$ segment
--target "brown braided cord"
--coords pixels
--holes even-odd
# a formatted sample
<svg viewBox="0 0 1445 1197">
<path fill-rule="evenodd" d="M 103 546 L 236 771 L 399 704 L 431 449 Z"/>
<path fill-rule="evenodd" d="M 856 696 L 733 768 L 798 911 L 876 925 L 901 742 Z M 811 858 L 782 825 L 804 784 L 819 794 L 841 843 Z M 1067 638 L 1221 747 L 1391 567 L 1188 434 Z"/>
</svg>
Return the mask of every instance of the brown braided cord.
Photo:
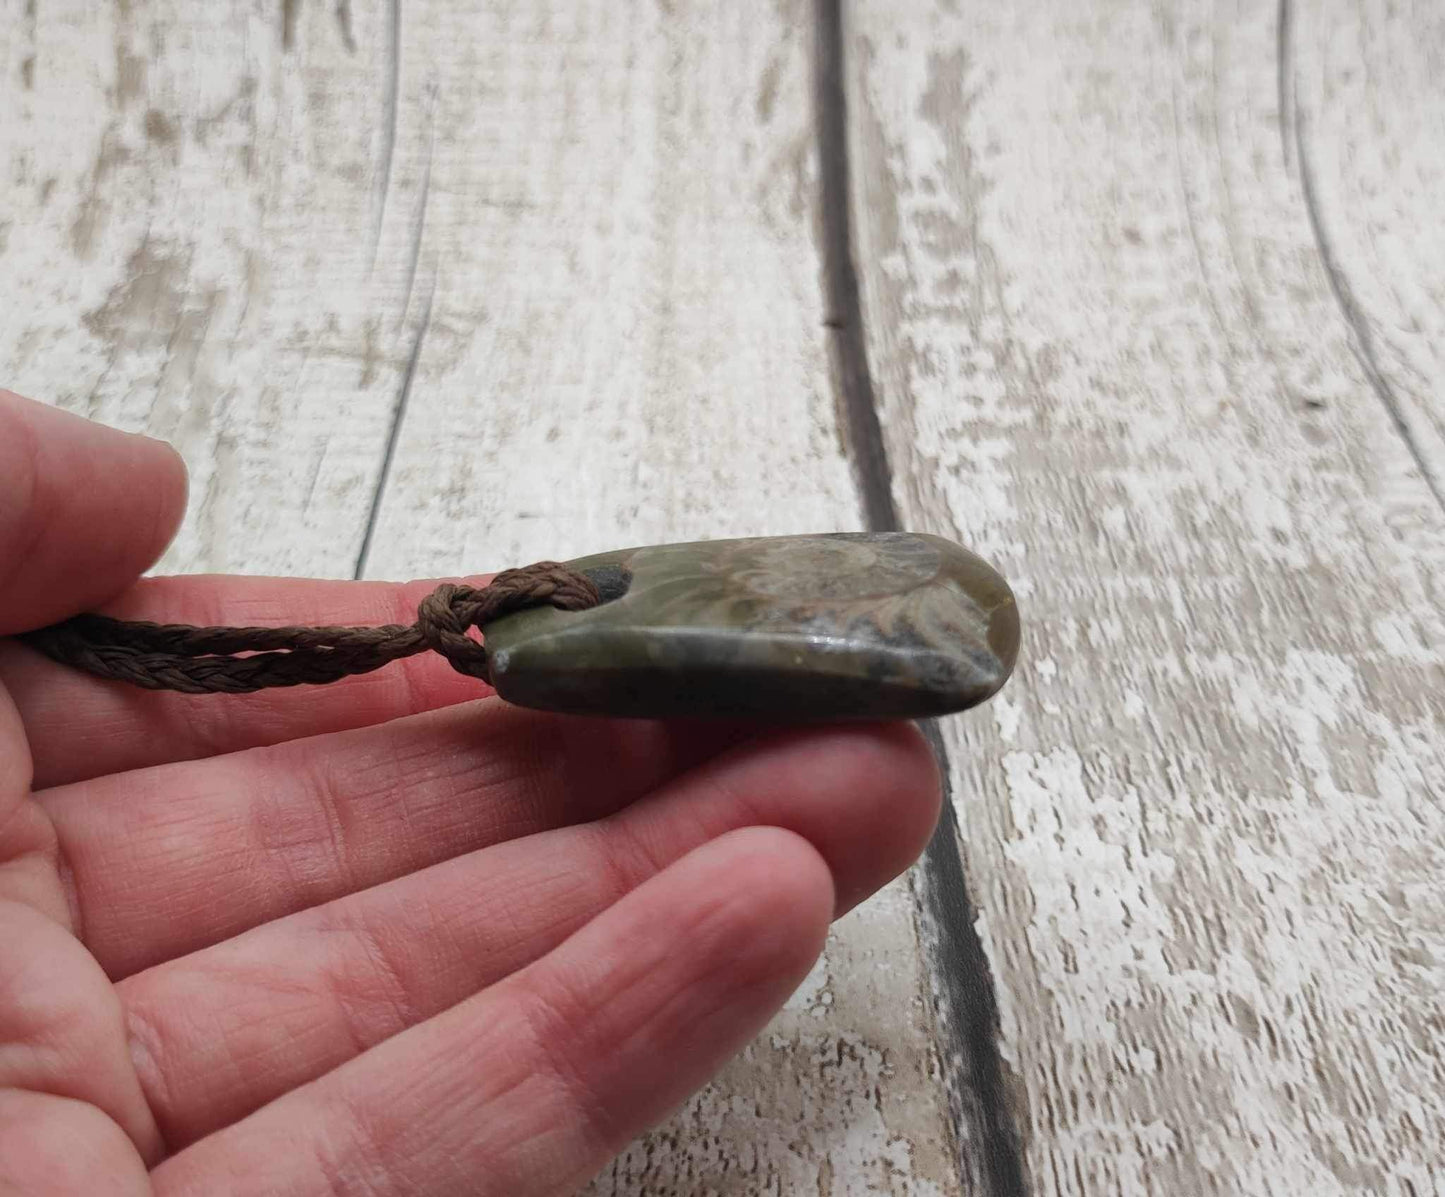
<svg viewBox="0 0 1445 1197">
<path fill-rule="evenodd" d="M 119 620 L 87 613 L 24 635 L 20 639 L 53 659 L 102 677 L 150 689 L 202 693 L 244 693 L 266 688 L 328 683 L 349 675 L 369 672 L 429 649 L 442 654 L 458 672 L 489 681 L 487 650 L 467 633 L 506 614 L 543 605 L 574 612 L 600 604 L 597 586 L 582 573 L 551 561 L 499 573 L 486 588 L 443 583 L 420 603 L 415 624 L 366 627 L 208 627 Z"/>
</svg>

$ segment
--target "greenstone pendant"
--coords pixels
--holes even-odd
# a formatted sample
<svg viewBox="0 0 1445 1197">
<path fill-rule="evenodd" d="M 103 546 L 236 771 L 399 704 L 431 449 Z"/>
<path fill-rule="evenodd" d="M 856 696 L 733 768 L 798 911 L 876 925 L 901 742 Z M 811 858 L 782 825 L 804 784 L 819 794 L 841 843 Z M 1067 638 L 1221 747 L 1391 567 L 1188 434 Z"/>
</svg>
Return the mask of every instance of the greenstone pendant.
<svg viewBox="0 0 1445 1197">
<path fill-rule="evenodd" d="M 1001 688 L 1015 665 L 1020 617 L 1006 580 L 979 558 L 947 540 L 917 533 L 837 534 L 728 540 L 634 548 L 582 558 L 566 563 L 591 577 L 603 594 L 603 605 L 576 613 L 540 607 L 499 618 L 483 628 L 493 684 L 502 698 L 516 705 L 570 713 L 653 718 L 735 718 L 800 722 L 939 716 L 981 704 Z"/>
</svg>

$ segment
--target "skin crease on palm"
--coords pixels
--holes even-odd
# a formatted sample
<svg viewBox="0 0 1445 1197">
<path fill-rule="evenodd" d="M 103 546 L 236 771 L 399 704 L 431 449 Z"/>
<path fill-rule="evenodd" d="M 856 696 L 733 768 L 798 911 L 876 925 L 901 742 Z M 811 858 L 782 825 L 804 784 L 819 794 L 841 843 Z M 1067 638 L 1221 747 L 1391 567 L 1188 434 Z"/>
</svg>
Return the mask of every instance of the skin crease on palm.
<svg viewBox="0 0 1445 1197">
<path fill-rule="evenodd" d="M 764 1027 L 814 964 L 831 921 L 901 873 L 920 853 L 939 813 L 939 779 L 925 742 L 909 724 L 803 731 L 579 719 L 511 709 L 431 653 L 322 688 L 225 697 L 146 692 L 77 675 L 3 638 L 0 645 L 0 1194 L 265 1194 L 270 1197 L 570 1194 L 640 1132 L 662 1120 Z M 86 610 L 190 623 L 406 623 L 431 583 L 386 584 L 219 577 L 137 578 L 158 559 L 185 511 L 185 467 L 169 448 L 0 391 L 0 638 Z"/>
</svg>

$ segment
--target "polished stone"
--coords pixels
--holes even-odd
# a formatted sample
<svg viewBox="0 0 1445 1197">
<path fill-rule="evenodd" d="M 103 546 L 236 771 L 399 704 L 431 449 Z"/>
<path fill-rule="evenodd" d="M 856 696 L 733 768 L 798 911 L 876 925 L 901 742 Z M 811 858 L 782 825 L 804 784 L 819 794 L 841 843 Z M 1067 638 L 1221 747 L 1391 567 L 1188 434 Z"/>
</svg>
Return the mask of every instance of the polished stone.
<svg viewBox="0 0 1445 1197">
<path fill-rule="evenodd" d="M 906 718 L 940 715 L 973 707 L 999 691 L 1013 669 L 1019 645 L 1019 619 L 1014 596 L 1004 579 L 983 560 L 947 540 L 923 534 L 825 534 L 637 547 L 568 562 L 594 579 L 604 595 L 603 605 L 580 613 L 538 608 L 498 619 L 484 628 L 493 682 L 501 697 L 517 705 L 558 711 L 632 717 L 738 718 L 788 722 Z"/>
</svg>

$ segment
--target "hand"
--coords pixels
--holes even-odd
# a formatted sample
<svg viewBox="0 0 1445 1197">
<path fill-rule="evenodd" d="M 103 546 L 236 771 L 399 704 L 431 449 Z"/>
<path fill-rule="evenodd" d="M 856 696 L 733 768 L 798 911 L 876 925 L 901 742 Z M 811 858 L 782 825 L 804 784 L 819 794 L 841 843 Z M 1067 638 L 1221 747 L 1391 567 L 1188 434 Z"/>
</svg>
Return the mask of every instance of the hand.
<svg viewBox="0 0 1445 1197">
<path fill-rule="evenodd" d="M 322 688 L 201 697 L 139 691 L 69 671 L 0 639 L 0 1193 L 50 1194 L 535 1195 L 572 1192 L 638 1133 L 660 1120 L 762 1029 L 813 965 L 831 920 L 898 874 L 919 854 L 938 814 L 939 784 L 927 746 L 910 725 L 786 732 L 565 718 L 511 709 L 430 654 Z M 121 617 L 204 623 L 407 623 L 429 586 L 184 576 L 135 582 L 168 542 L 184 510 L 184 468 L 172 450 L 0 392 L 0 637 L 100 606 Z"/>
</svg>

